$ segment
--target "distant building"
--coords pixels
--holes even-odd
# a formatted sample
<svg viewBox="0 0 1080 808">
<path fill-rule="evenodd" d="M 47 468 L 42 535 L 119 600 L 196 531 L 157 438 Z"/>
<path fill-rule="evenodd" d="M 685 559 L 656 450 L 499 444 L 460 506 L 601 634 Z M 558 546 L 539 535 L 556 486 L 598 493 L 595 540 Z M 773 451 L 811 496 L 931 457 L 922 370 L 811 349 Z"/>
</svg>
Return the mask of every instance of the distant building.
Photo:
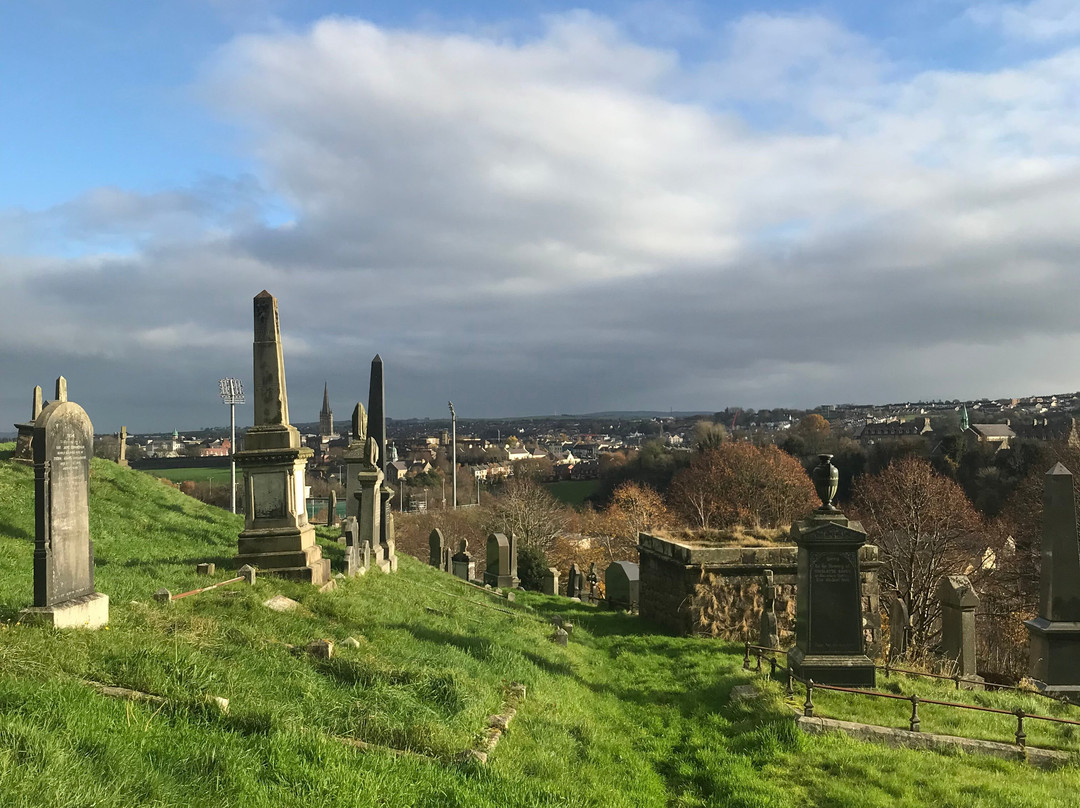
<svg viewBox="0 0 1080 808">
<path fill-rule="evenodd" d="M 873 444 L 882 440 L 892 440 L 909 437 L 917 437 L 931 435 L 933 431 L 928 417 L 918 417 L 905 422 L 894 420 L 878 423 L 868 423 L 864 425 L 858 436 L 859 443 L 865 446 Z"/>
<path fill-rule="evenodd" d="M 1011 440 L 1015 439 L 1017 436 L 1008 422 L 1003 424 L 970 424 L 963 434 L 973 436 L 978 442 L 993 444 L 999 449 L 1008 448 Z"/>
</svg>

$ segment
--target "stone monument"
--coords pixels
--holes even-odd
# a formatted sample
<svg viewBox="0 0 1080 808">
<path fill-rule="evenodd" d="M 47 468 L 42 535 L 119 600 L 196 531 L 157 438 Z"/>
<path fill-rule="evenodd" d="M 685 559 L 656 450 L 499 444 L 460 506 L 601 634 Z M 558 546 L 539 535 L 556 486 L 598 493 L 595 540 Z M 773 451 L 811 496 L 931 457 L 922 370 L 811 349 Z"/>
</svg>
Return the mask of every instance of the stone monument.
<svg viewBox="0 0 1080 808">
<path fill-rule="evenodd" d="M 580 600 L 583 586 L 583 577 L 577 567 L 576 563 L 572 563 L 568 573 L 566 595 L 569 598 L 576 598 Z"/>
<path fill-rule="evenodd" d="M 977 675 L 976 658 L 976 627 L 975 623 L 976 609 L 980 601 L 968 577 L 964 575 L 945 575 L 938 581 L 937 594 L 942 610 L 942 634 L 939 650 L 942 655 L 956 663 L 958 675 L 967 680 L 982 681 Z"/>
<path fill-rule="evenodd" d="M 891 594 L 889 602 L 889 621 L 890 645 L 888 657 L 891 663 L 905 655 L 907 651 L 908 640 L 910 635 L 910 617 L 907 604 L 899 592 L 894 590 Z"/>
<path fill-rule="evenodd" d="M 475 580 L 475 562 L 467 551 L 468 545 L 468 541 L 464 538 L 460 540 L 458 552 L 452 558 L 452 572 L 454 576 L 467 581 L 471 581 Z"/>
<path fill-rule="evenodd" d="M 33 391 L 32 414 L 29 422 L 14 424 L 18 431 L 16 446 L 13 455 L 13 459 L 29 463 L 34 463 L 34 456 L 32 447 L 34 431 L 34 425 L 43 408 L 42 401 L 42 390 L 40 386 L 35 386 Z"/>
<path fill-rule="evenodd" d="M 873 687 L 875 680 L 875 664 L 865 653 L 859 550 L 866 542 L 866 533 L 858 522 L 849 520 L 831 503 L 837 489 L 838 471 L 831 463 L 832 455 L 822 454 L 811 476 L 823 506 L 812 513 L 810 517 L 793 525 L 791 534 L 798 547 L 795 646 L 788 654 L 790 668 L 799 679 L 842 686 Z"/>
<path fill-rule="evenodd" d="M 779 634 L 775 606 L 777 595 L 777 588 L 774 582 L 774 572 L 770 569 L 766 569 L 762 576 L 761 591 L 763 603 L 762 613 L 759 622 L 758 644 L 763 647 L 770 648 L 779 648 Z"/>
<path fill-rule="evenodd" d="M 359 404 L 354 412 L 354 433 L 357 441 L 365 447 L 361 457 L 351 457 L 349 463 L 349 484 L 352 489 L 352 506 L 359 528 L 360 545 L 369 546 L 371 561 L 384 572 L 390 572 L 390 566 L 385 555 L 385 549 L 380 540 L 383 511 L 381 505 L 381 488 L 384 476 L 380 468 L 380 456 L 377 444 L 367 430 L 367 418 L 365 409 Z"/>
<path fill-rule="evenodd" d="M 126 456 L 127 440 L 128 436 L 126 426 L 121 426 L 120 432 L 118 434 L 118 449 L 117 464 L 123 467 L 129 467 L 129 463 Z"/>
<path fill-rule="evenodd" d="M 346 565 L 345 573 L 349 578 L 365 574 L 370 567 L 371 559 L 371 543 L 361 542 L 359 526 L 356 517 L 347 517 L 342 523 L 342 533 L 346 547 L 345 561 Z"/>
<path fill-rule="evenodd" d="M 97 628 L 108 623 L 109 597 L 95 591 L 93 547 L 89 527 L 89 484 L 90 460 L 93 455 L 93 427 L 85 411 L 75 402 L 68 401 L 66 379 L 57 379 L 55 400 L 41 410 L 33 425 L 33 448 L 35 479 L 34 605 L 20 613 L 23 620 L 46 623 L 56 628 L 80 627 Z"/>
<path fill-rule="evenodd" d="M 639 601 L 639 568 L 638 564 L 626 561 L 617 561 L 606 567 L 604 575 L 607 604 L 614 608 L 629 610 L 637 610 Z"/>
<path fill-rule="evenodd" d="M 507 589 L 517 588 L 519 584 L 517 573 L 516 540 L 512 533 L 509 539 L 503 534 L 498 533 L 489 535 L 487 542 L 486 567 L 484 575 L 484 582 L 492 586 Z"/>
<path fill-rule="evenodd" d="M 597 589 L 599 578 L 596 563 L 592 562 L 586 579 L 589 586 L 589 603 L 596 604 L 600 598 Z"/>
<path fill-rule="evenodd" d="M 1073 701 L 1080 701 L 1080 559 L 1072 473 L 1059 462 L 1045 476 L 1044 490 L 1039 617 L 1025 621 L 1029 635 L 1030 676 L 1041 690 L 1048 695 Z"/>
<path fill-rule="evenodd" d="M 443 535 L 440 529 L 434 528 L 429 535 L 429 563 L 431 566 L 441 568 L 443 564 L 444 549 L 446 545 Z"/>
<path fill-rule="evenodd" d="M 305 466 L 313 453 L 308 447 L 302 447 L 298 430 L 289 423 L 287 398 L 277 302 L 265 289 L 254 298 L 253 390 L 254 424 L 244 435 L 243 450 L 235 453 L 236 464 L 242 469 L 244 480 L 245 529 L 239 534 L 237 565 L 248 564 L 268 573 L 321 585 L 330 579 L 330 566 L 315 541 L 315 530 L 308 520 L 305 498 Z"/>
<path fill-rule="evenodd" d="M 383 362 L 380 355 L 376 354 L 371 363 L 368 400 L 370 432 L 378 451 L 378 469 L 382 475 L 387 461 L 384 372 Z M 394 494 L 392 490 L 386 487 L 381 487 L 378 492 L 381 512 L 378 541 L 382 548 L 382 555 L 386 563 L 384 571 L 392 572 L 397 570 L 397 562 L 394 532 L 394 520 L 391 502 Z"/>
<path fill-rule="evenodd" d="M 559 595 L 559 571 L 555 566 L 547 569 L 543 576 L 541 592 L 547 595 Z"/>
<path fill-rule="evenodd" d="M 359 518 L 360 489 L 358 475 L 367 464 L 369 449 L 367 442 L 367 414 L 363 404 L 358 402 L 352 413 L 348 445 L 343 455 L 346 466 L 345 483 L 346 517 Z"/>
</svg>

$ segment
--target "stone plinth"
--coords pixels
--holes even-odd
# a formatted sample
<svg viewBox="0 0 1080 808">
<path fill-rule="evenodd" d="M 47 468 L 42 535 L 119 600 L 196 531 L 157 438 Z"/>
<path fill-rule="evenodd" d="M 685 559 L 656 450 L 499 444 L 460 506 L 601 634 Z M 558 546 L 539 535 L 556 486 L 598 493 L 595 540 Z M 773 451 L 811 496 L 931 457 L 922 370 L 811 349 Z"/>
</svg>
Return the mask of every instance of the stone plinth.
<svg viewBox="0 0 1080 808">
<path fill-rule="evenodd" d="M 46 625 L 55 629 L 74 628 L 96 629 L 107 625 L 109 621 L 109 597 L 101 593 L 95 593 L 50 606 L 26 608 L 20 612 L 20 622 Z"/>
<path fill-rule="evenodd" d="M 859 552 L 866 542 L 866 534 L 859 523 L 847 519 L 837 512 L 816 511 L 811 518 L 792 525 L 792 537 L 798 546 L 796 622 L 796 645 L 788 654 L 788 663 L 797 677 L 822 683 L 846 686 L 871 687 L 875 684 L 875 663 L 866 653 L 863 619 L 863 602 Z"/>
<path fill-rule="evenodd" d="M 1041 562 L 1041 584 L 1039 617 L 1025 622 L 1029 635 L 1030 675 L 1040 689 L 1049 695 L 1074 701 L 1080 700 L 1080 544 L 1078 538 L 1072 473 L 1059 462 L 1046 475 L 1044 485 L 1043 532 Z"/>
</svg>

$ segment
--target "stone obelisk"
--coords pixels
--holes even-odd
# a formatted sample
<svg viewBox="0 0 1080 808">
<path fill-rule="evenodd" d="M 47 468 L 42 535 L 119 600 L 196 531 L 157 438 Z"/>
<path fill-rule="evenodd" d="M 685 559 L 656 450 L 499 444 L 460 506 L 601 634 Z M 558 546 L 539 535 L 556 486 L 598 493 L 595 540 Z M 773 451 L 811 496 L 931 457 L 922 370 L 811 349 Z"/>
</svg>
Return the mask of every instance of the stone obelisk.
<svg viewBox="0 0 1080 808">
<path fill-rule="evenodd" d="M 385 571 L 394 571 L 397 567 L 392 506 L 393 490 L 381 485 L 387 457 L 386 444 L 385 396 L 382 358 L 377 354 L 371 362 L 368 409 L 369 434 L 378 450 L 377 464 L 380 475 L 380 484 L 376 490 L 379 496 L 377 506 L 380 510 L 378 541 L 382 548 L 381 554 L 385 561 Z"/>
<path fill-rule="evenodd" d="M 253 382 L 254 424 L 244 435 L 243 450 L 235 453 L 236 463 L 243 471 L 245 496 L 245 528 L 239 535 L 237 565 L 249 564 L 263 572 L 320 584 L 330 579 L 329 559 L 323 559 L 315 540 L 314 528 L 308 523 L 305 496 L 305 466 L 313 451 L 302 446 L 298 430 L 289 423 L 287 398 L 277 303 L 276 299 L 265 290 L 254 298 Z"/>
</svg>

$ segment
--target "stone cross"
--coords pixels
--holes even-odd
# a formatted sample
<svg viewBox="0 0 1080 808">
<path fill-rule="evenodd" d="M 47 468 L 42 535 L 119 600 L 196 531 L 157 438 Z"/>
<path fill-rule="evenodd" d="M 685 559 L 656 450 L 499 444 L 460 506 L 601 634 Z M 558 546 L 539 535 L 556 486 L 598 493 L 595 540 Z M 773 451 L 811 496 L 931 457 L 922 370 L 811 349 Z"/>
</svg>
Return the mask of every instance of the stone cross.
<svg viewBox="0 0 1080 808">
<path fill-rule="evenodd" d="M 777 588 L 774 583 L 774 572 L 770 569 L 765 569 L 763 573 L 760 587 L 763 601 L 763 608 L 759 623 L 758 645 L 768 648 L 778 648 L 779 642 L 777 619 L 775 608 L 777 593 Z"/>
<path fill-rule="evenodd" d="M 34 605 L 22 613 L 28 620 L 45 622 L 55 627 L 99 627 L 108 623 L 108 597 L 94 590 L 94 558 L 89 526 L 89 485 L 90 461 L 93 454 L 93 428 L 87 414 L 78 404 L 68 401 L 66 380 L 61 376 L 57 381 L 57 399 L 42 410 L 34 423 L 35 514 Z"/>
<path fill-rule="evenodd" d="M 940 579 L 937 589 L 937 595 L 942 608 L 942 632 L 940 651 L 947 658 L 956 662 L 958 674 L 968 680 L 977 676 L 976 657 L 976 634 L 975 617 L 979 599 L 968 577 L 964 575 L 945 575 Z"/>
<path fill-rule="evenodd" d="M 1080 700 L 1080 546 L 1077 529 L 1073 475 L 1064 465 L 1058 463 L 1047 472 L 1044 482 L 1043 525 L 1040 582 L 1040 602 L 1039 617 L 1025 621 L 1029 634 L 1030 676 L 1045 694 L 1072 700 Z"/>
<path fill-rule="evenodd" d="M 589 586 L 589 602 L 595 604 L 599 598 L 597 591 L 597 585 L 599 581 L 599 577 L 597 571 L 596 562 L 591 562 L 589 572 L 587 579 Z"/>
</svg>

